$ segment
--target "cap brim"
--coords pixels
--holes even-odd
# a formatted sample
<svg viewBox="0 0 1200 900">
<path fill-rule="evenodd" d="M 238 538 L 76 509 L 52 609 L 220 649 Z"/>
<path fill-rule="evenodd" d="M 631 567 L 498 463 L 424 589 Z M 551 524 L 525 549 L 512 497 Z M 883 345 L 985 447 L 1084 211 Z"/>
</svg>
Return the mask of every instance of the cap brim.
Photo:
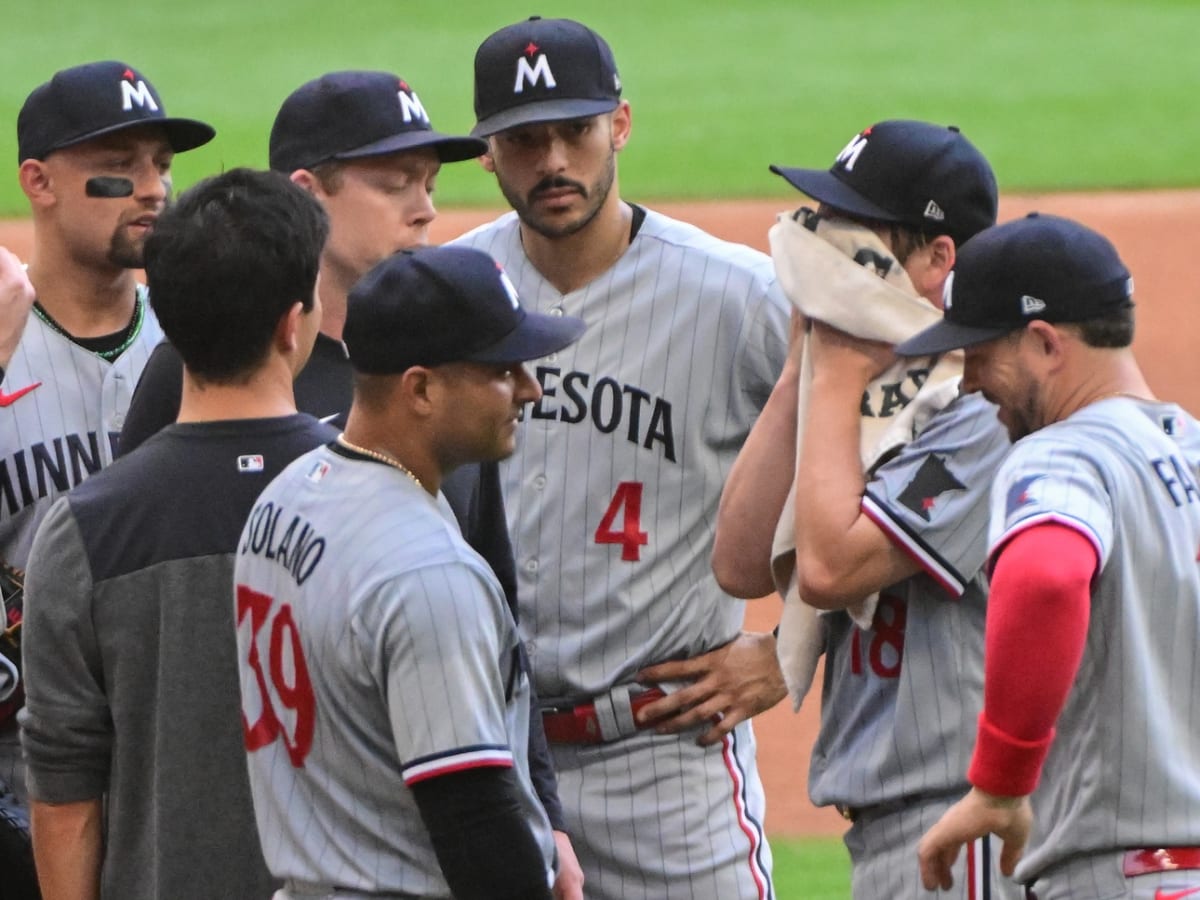
<svg viewBox="0 0 1200 900">
<path fill-rule="evenodd" d="M 847 185 L 828 170 L 793 168 L 771 165 L 770 170 L 784 178 L 792 186 L 818 201 L 848 213 L 866 218 L 890 222 L 900 222 L 899 217 L 869 200 Z"/>
<path fill-rule="evenodd" d="M 534 102 L 514 107 L 480 120 L 470 133 L 477 137 L 486 137 L 516 126 L 594 116 L 613 111 L 620 103 L 619 99 L 560 99 Z"/>
<path fill-rule="evenodd" d="M 167 117 L 168 118 L 152 118 L 123 122 L 87 133 L 56 144 L 44 152 L 43 157 L 55 151 L 80 144 L 95 138 L 138 127 L 157 127 L 163 130 L 173 151 L 178 153 L 197 148 L 211 141 L 217 132 L 213 127 L 197 120 Z"/>
<path fill-rule="evenodd" d="M 996 327 L 970 326 L 956 323 L 943 319 L 896 346 L 895 351 L 898 355 L 908 357 L 917 357 L 934 355 L 986 342 L 1005 335 L 1014 329 L 1008 326 Z"/>
<path fill-rule="evenodd" d="M 465 357 L 467 361 L 490 363 L 522 362 L 540 358 L 565 348 L 579 338 L 586 326 L 582 319 L 570 316 L 556 316 L 527 312 L 518 326 L 498 343 Z"/>
<path fill-rule="evenodd" d="M 432 130 L 414 130 L 393 135 L 364 146 L 336 154 L 332 159 L 347 160 L 383 155 L 394 152 L 430 147 L 436 151 L 440 161 L 444 163 L 464 161 L 476 158 L 487 151 L 487 142 L 474 137 L 446 135 Z"/>
</svg>

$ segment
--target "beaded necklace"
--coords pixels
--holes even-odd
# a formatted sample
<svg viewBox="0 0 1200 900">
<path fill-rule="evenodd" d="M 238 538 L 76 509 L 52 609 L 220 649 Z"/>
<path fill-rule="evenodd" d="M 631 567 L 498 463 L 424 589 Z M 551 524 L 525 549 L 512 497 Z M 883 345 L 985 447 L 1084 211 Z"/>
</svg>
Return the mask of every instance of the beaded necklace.
<svg viewBox="0 0 1200 900">
<path fill-rule="evenodd" d="M 140 332 L 144 317 L 144 305 L 141 298 L 135 296 L 135 307 L 133 315 L 129 324 L 124 331 L 124 340 L 116 347 L 105 350 L 98 350 L 90 348 L 83 344 L 80 339 L 69 333 L 46 312 L 39 302 L 35 301 L 33 307 L 34 314 L 45 324 L 53 330 L 74 343 L 105 360 L 111 362 L 116 359 L 132 345 Z"/>
</svg>

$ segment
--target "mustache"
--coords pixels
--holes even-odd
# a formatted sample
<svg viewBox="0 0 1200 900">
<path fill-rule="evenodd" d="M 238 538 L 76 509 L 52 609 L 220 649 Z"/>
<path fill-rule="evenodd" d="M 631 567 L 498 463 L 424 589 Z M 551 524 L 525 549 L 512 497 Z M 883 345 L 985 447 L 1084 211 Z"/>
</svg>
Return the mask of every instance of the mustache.
<svg viewBox="0 0 1200 900">
<path fill-rule="evenodd" d="M 561 176 L 551 176 L 540 181 L 529 193 L 528 198 L 531 203 L 540 195 L 553 190 L 570 189 L 578 192 L 586 199 L 588 195 L 587 190 L 583 184 Z"/>
</svg>

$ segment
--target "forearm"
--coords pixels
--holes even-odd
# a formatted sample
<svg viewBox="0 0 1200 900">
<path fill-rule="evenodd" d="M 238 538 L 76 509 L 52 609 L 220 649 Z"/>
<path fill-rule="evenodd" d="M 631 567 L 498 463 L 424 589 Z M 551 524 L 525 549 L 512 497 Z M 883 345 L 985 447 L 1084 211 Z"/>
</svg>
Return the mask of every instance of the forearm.
<svg viewBox="0 0 1200 900">
<path fill-rule="evenodd" d="M 854 590 L 847 594 L 847 577 L 868 562 L 849 538 L 856 526 L 873 525 L 862 516 L 861 503 L 866 484 L 860 460 L 862 385 L 835 372 L 817 373 L 814 378 L 807 408 L 796 474 L 795 524 L 797 551 L 797 573 L 801 597 L 811 604 L 825 608 L 838 608 L 861 599 Z"/>
<path fill-rule="evenodd" d="M 795 464 L 798 375 L 795 365 L 788 363 L 732 467 L 720 498 L 712 562 L 714 573 L 722 588 L 737 597 L 750 598 L 761 597 L 776 590 L 771 573 L 771 550 L 776 526 L 790 488 Z"/>
<path fill-rule="evenodd" d="M 985 655 L 986 664 L 984 706 L 968 780 L 986 792 L 1007 796 L 1022 796 L 1033 792 L 1054 736 L 1054 725 L 1066 701 L 1083 656 L 1090 611 L 1090 584 L 1098 562 L 1088 539 L 1066 526 L 1049 523 L 1033 527 L 1013 538 L 997 557 L 989 594 Z"/>
<path fill-rule="evenodd" d="M 98 900 L 100 893 L 100 875 L 102 859 L 102 800 L 97 799 L 58 805 L 33 801 L 31 805 L 31 830 L 36 867 L 43 900 Z"/>
<path fill-rule="evenodd" d="M 522 815 L 516 774 L 513 769 L 472 769 L 413 784 L 412 791 L 444 875 L 454 897 L 464 900 L 552 900 L 546 864 L 529 823 Z"/>
</svg>

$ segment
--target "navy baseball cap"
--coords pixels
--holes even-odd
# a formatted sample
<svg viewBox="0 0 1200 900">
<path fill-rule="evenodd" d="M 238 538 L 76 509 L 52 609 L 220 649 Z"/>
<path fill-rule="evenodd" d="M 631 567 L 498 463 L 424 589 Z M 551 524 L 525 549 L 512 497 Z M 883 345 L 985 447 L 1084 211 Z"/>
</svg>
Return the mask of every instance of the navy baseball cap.
<svg viewBox="0 0 1200 900">
<path fill-rule="evenodd" d="M 612 111 L 620 103 L 621 83 L 612 51 L 602 37 L 581 23 L 566 19 L 545 19 L 536 16 L 493 33 L 479 47 L 475 56 L 474 103 L 477 122 L 471 133 L 482 138 L 519 125 L 593 116 Z"/>
<path fill-rule="evenodd" d="M 62 70 L 30 93 L 19 112 L 17 126 L 19 163 L 29 159 L 45 159 L 50 153 L 100 136 L 143 125 L 161 126 L 174 152 L 182 152 L 207 144 L 215 135 L 215 128 L 198 120 L 167 116 L 160 96 L 148 79 L 127 64 L 117 61 L 99 61 Z"/>
<path fill-rule="evenodd" d="M 1051 323 L 1079 322 L 1133 306 L 1133 280 L 1113 245 L 1098 233 L 1077 222 L 1056 216 L 1031 213 L 1026 217 L 987 229 L 962 245 L 944 295 L 944 319 L 897 346 L 896 351 L 903 356 L 925 356 L 989 341 L 1021 328 L 1036 318 Z"/>
<path fill-rule="evenodd" d="M 357 371 L 375 374 L 399 373 L 418 365 L 431 367 L 452 362 L 515 363 L 535 359 L 560 350 L 575 341 L 584 332 L 584 321 L 575 317 L 546 315 L 523 310 L 512 282 L 493 258 L 473 248 L 450 246 L 404 250 L 379 263 L 357 282 L 349 295 L 343 338 L 351 363 Z"/>
<path fill-rule="evenodd" d="M 931 234 L 947 234 L 959 245 L 996 222 L 999 190 L 990 164 L 956 127 L 909 120 L 888 120 L 872 125 L 854 137 L 837 156 L 830 170 L 769 166 L 771 170 L 814 199 L 855 216 L 909 226 Z"/>
<path fill-rule="evenodd" d="M 427 147 L 433 148 L 443 163 L 473 159 L 486 151 L 486 143 L 473 137 L 447 135 L 434 130 L 424 106 L 409 84 L 397 75 L 375 71 L 341 71 L 326 74 L 301 86 L 284 100 L 271 129 L 269 148 L 269 168 L 286 173 L 313 168 L 328 161 L 356 159 Z"/>
</svg>

